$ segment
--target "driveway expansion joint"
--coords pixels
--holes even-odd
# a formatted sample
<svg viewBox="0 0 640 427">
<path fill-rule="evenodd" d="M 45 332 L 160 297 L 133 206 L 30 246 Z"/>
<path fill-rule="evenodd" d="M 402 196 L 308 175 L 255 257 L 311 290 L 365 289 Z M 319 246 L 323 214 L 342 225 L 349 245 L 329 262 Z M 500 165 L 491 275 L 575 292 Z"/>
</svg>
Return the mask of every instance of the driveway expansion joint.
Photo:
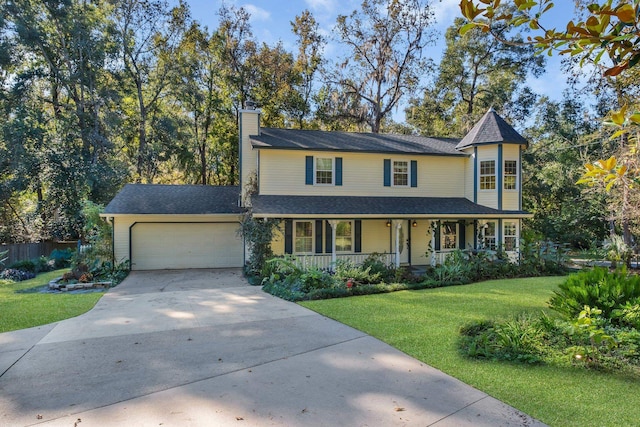
<svg viewBox="0 0 640 427">
<path fill-rule="evenodd" d="M 1 378 L 12 368 L 25 356 L 38 344 L 34 344 L 26 350 L 23 354 L 1 373 L 0 374 L 0 378 Z"/>
</svg>

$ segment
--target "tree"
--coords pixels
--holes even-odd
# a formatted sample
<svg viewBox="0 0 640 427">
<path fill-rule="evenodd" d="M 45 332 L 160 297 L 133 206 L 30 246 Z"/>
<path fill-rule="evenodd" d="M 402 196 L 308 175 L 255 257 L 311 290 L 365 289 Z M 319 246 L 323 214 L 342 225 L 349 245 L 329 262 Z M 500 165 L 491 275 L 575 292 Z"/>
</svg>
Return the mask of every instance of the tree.
<svg viewBox="0 0 640 427">
<path fill-rule="evenodd" d="M 519 35 L 505 36 L 506 26 L 499 33 L 502 38 L 507 37 L 515 43 L 505 44 L 478 29 L 473 29 L 461 35 L 458 30 L 464 23 L 463 19 L 457 18 L 454 23 L 446 32 L 446 48 L 439 66 L 435 80 L 427 86 L 422 100 L 412 99 L 406 111 L 408 122 L 415 126 L 424 134 L 462 137 L 490 107 L 499 109 L 501 114 L 512 120 L 526 118 L 528 111 L 522 112 L 518 110 L 535 104 L 535 96 L 524 85 L 528 73 L 538 77 L 544 70 L 544 58 L 533 56 L 533 48 L 517 43 L 523 38 Z"/>
<path fill-rule="evenodd" d="M 170 10 L 165 0 L 144 1 L 140 0 L 113 0 L 116 6 L 114 16 L 115 21 L 116 41 L 121 49 L 120 56 L 127 79 L 124 83 L 133 85 L 134 91 L 135 107 L 124 111 L 130 115 L 135 111 L 135 117 L 130 117 L 137 129 L 136 137 L 130 134 L 129 138 L 137 140 L 136 161 L 136 182 L 153 180 L 153 158 L 156 154 L 152 146 L 154 138 L 161 139 L 163 130 L 168 130 L 171 126 L 163 120 L 168 116 L 158 117 L 154 115 L 161 102 L 163 96 L 166 92 L 172 75 L 175 71 L 175 66 L 171 56 L 178 44 L 189 18 L 187 6 L 182 2 L 176 7 Z M 154 124 L 149 122 L 158 119 Z"/>
<path fill-rule="evenodd" d="M 598 138 L 593 136 L 598 130 L 598 121 L 591 117 L 580 96 L 573 92 L 566 92 L 562 100 L 557 103 L 543 97 L 533 108 L 536 113 L 524 134 L 530 142 L 530 148 L 523 153 L 523 207 L 533 214 L 533 218 L 526 221 L 527 228 L 540 237 L 552 241 L 570 243 L 572 247 L 589 248 L 602 241 L 607 235 L 608 225 L 606 212 L 607 198 L 600 192 L 585 192 L 583 187 L 576 184 L 581 172 L 580 168 L 586 157 L 601 154 L 601 146 L 597 144 Z"/>
<path fill-rule="evenodd" d="M 612 0 L 590 4 L 585 8 L 586 19 L 575 23 L 570 19 L 565 30 L 547 29 L 543 21 L 544 15 L 554 7 L 552 1 L 529 2 L 522 0 L 513 0 L 518 11 L 505 13 L 497 11 L 500 0 L 481 0 L 482 6 L 473 0 L 461 0 L 460 7 L 463 14 L 470 22 L 461 28 L 462 33 L 476 26 L 500 39 L 493 31 L 494 23 L 499 22 L 515 27 L 526 25 L 541 34 L 527 38 L 527 42 L 535 46 L 539 51 L 551 54 L 556 50 L 559 54 L 580 58 L 580 66 L 589 62 L 602 69 L 603 77 L 624 79 L 630 73 L 635 74 L 635 67 L 640 60 L 640 0 L 622 0 L 614 6 Z M 602 186 L 609 190 L 616 188 L 621 190 L 622 209 L 635 199 L 640 178 L 640 166 L 637 161 L 639 139 L 640 113 L 636 112 L 637 104 L 629 108 L 623 104 L 620 109 L 612 110 L 608 123 L 618 128 L 609 138 L 614 139 L 620 138 L 621 150 L 618 155 L 586 164 L 580 183 Z M 623 223 L 625 242 L 630 245 L 631 239 L 628 224 L 628 215 L 623 214 Z M 619 91 L 618 102 L 625 98 Z M 607 58 L 611 62 L 603 65 L 603 58 Z"/>
<path fill-rule="evenodd" d="M 272 48 L 263 43 L 260 49 L 251 59 L 254 70 L 255 81 L 250 93 L 252 98 L 262 110 L 261 120 L 265 127 L 286 127 L 291 124 L 291 118 L 295 112 L 303 110 L 304 101 L 295 87 L 301 83 L 302 78 L 295 66 L 293 55 L 285 50 L 280 42 Z"/>
<path fill-rule="evenodd" d="M 322 53 L 323 48 L 326 43 L 325 39 L 319 32 L 319 25 L 309 11 L 305 10 L 301 15 L 295 17 L 295 21 L 291 23 L 293 33 L 297 36 L 298 52 L 294 66 L 296 71 L 300 76 L 300 81 L 295 85 L 300 97 L 300 102 L 297 109 L 291 112 L 300 129 L 305 128 L 305 121 L 310 115 L 312 111 L 312 104 L 314 92 L 314 84 L 316 76 L 323 62 Z"/>
<path fill-rule="evenodd" d="M 427 28 L 434 22 L 429 5 L 422 0 L 363 0 L 361 10 L 353 11 L 349 16 L 339 15 L 336 27 L 339 41 L 348 47 L 349 53 L 330 73 L 326 78 L 330 83 L 343 89 L 345 98 L 350 104 L 354 101 L 366 108 L 359 114 L 353 114 L 352 109 L 345 106 L 341 111 L 341 115 L 350 116 L 355 120 L 364 120 L 375 134 L 379 132 L 383 119 L 395 108 L 402 97 L 413 91 L 427 68 L 427 63 L 422 57 L 423 49 L 433 38 Z"/>
<path fill-rule="evenodd" d="M 182 159 L 182 164 L 194 162 L 199 165 L 198 169 L 199 181 L 203 186 L 209 184 L 210 164 L 211 158 L 210 149 L 212 142 L 216 137 L 213 131 L 216 121 L 221 115 L 225 115 L 222 92 L 221 57 L 221 39 L 217 34 L 209 35 L 207 29 L 202 29 L 198 23 L 192 23 L 191 27 L 187 30 L 175 54 L 178 69 L 174 77 L 172 88 L 173 95 L 184 112 L 184 116 L 190 124 L 191 135 L 188 139 L 192 140 L 194 144 L 187 144 L 188 148 Z M 192 145 L 195 149 L 195 154 L 191 149 Z"/>
<path fill-rule="evenodd" d="M 2 123 L 14 173 L 2 183 L 5 189 L 3 201 L 20 218 L 24 236 L 46 238 L 53 236 L 63 238 L 76 237 L 79 231 L 78 222 L 79 201 L 85 197 L 110 197 L 104 194 L 118 177 L 117 171 L 113 170 L 110 157 L 112 148 L 106 123 L 108 116 L 104 109 L 113 99 L 113 91 L 105 83 L 110 73 L 107 66 L 114 58 L 108 39 L 109 24 L 106 16 L 110 10 L 109 5 L 104 1 L 82 2 L 73 0 L 55 1 L 17 0 L 1 4 L 1 14 L 10 24 L 3 29 L 3 65 L 11 64 L 10 76 L 2 87 L 7 88 L 5 100 L 7 120 Z M 36 214 L 15 208 L 30 197 L 31 193 L 35 195 Z M 4 50 L 8 42 L 12 45 L 10 50 Z"/>
<path fill-rule="evenodd" d="M 516 10 L 500 10 L 500 0 L 480 0 L 480 4 L 472 0 L 461 0 L 460 5 L 462 13 L 470 22 L 461 29 L 463 33 L 474 27 L 480 27 L 483 31 L 492 33 L 497 39 L 506 42 L 494 29 L 496 22 L 515 27 L 526 25 L 533 30 L 538 31 L 540 35 L 528 37 L 528 42 L 536 47 L 540 53 L 557 51 L 562 55 L 580 56 L 599 65 L 605 53 L 611 61 L 611 65 L 606 65 L 604 75 L 615 76 L 636 65 L 640 60 L 640 0 L 622 0 L 613 7 L 613 0 L 609 0 L 599 3 L 589 3 L 587 10 L 587 18 L 576 23 L 571 20 L 568 22 L 564 31 L 548 28 L 544 22 L 544 15 L 554 7 L 552 0 L 541 0 L 537 2 L 522 0 L 513 0 Z"/>
<path fill-rule="evenodd" d="M 254 68 L 249 59 L 256 55 L 257 49 L 249 21 L 250 15 L 243 7 L 237 8 L 223 4 L 218 13 L 220 21 L 218 31 L 223 41 L 223 61 L 225 76 L 236 115 L 240 109 L 244 108 L 245 103 L 249 98 L 250 92 L 254 82 Z"/>
</svg>

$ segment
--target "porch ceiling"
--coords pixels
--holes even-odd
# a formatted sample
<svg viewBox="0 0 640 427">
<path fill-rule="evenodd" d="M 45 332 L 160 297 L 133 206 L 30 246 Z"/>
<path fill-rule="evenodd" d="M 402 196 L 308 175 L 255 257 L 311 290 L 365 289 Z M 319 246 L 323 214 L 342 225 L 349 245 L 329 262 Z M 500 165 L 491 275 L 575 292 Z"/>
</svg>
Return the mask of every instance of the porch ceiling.
<svg viewBox="0 0 640 427">
<path fill-rule="evenodd" d="M 494 209 L 476 204 L 465 198 L 405 197 L 373 197 L 351 196 L 294 196 L 272 195 L 256 195 L 252 196 L 253 215 L 259 217 L 290 218 L 314 217 L 339 218 L 431 218 L 435 219 L 446 218 L 471 218 L 475 219 L 492 218 L 525 218 L 533 216 L 525 211 L 508 211 Z"/>
</svg>

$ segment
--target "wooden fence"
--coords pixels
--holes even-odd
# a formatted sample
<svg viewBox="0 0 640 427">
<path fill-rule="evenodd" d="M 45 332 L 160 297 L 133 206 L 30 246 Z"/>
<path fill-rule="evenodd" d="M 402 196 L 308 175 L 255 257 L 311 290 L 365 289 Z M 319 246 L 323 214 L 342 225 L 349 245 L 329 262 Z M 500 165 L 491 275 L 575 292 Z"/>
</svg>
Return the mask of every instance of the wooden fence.
<svg viewBox="0 0 640 427">
<path fill-rule="evenodd" d="M 6 266 L 18 261 L 28 260 L 42 256 L 49 256 L 53 250 L 57 249 L 62 250 L 69 248 L 73 249 L 77 249 L 77 242 L 41 242 L 37 243 L 9 244 L 0 244 L 0 253 L 8 250 L 7 259 L 3 264 Z"/>
</svg>

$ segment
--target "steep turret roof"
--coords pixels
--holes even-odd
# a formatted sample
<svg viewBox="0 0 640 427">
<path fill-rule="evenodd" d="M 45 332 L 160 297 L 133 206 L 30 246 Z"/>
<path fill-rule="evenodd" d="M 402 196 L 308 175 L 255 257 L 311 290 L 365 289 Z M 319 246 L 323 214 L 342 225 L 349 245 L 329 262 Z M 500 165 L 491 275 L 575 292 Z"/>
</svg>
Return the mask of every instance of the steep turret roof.
<svg viewBox="0 0 640 427">
<path fill-rule="evenodd" d="M 474 146 L 480 145 L 502 143 L 516 144 L 528 146 L 528 141 L 523 137 L 510 125 L 501 117 L 497 113 L 493 108 L 490 108 L 478 122 L 474 126 L 468 134 L 457 144 L 456 149 L 461 150 Z"/>
</svg>

